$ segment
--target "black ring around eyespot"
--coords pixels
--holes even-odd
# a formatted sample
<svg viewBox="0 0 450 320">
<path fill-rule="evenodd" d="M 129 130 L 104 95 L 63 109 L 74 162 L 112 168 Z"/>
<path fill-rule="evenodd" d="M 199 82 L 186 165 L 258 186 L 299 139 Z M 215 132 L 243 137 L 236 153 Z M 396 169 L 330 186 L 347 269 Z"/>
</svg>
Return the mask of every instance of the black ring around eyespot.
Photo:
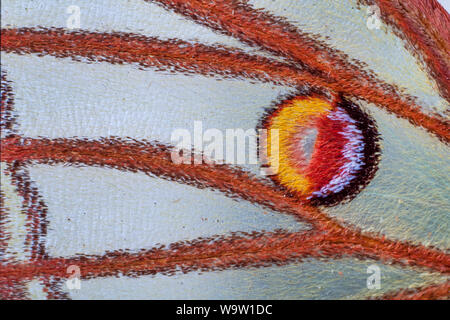
<svg viewBox="0 0 450 320">
<path fill-rule="evenodd" d="M 345 184 L 341 191 L 330 193 L 324 196 L 314 195 L 308 199 L 309 203 L 316 206 L 333 206 L 350 201 L 358 195 L 371 181 L 377 172 L 381 154 L 380 142 L 381 138 L 378 132 L 375 121 L 357 105 L 345 98 L 341 98 L 336 101 L 335 107 L 343 109 L 351 119 L 355 120 L 354 124 L 357 129 L 361 131 L 364 148 L 362 152 L 363 158 L 363 163 L 355 173 L 353 178 Z M 282 101 L 266 111 L 258 126 L 259 129 L 268 129 L 270 119 L 276 115 L 282 107 L 292 100 L 300 96 L 295 96 L 285 97 Z M 276 175 L 270 177 L 277 188 L 284 191 L 288 197 L 299 197 L 296 193 L 291 191 L 288 187 L 280 183 Z"/>
</svg>

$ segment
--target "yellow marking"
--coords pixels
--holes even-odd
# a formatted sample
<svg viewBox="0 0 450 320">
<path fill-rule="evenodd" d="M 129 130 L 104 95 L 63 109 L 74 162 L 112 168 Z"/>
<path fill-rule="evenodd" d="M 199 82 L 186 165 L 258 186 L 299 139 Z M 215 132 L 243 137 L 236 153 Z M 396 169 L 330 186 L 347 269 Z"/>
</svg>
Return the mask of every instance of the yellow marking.
<svg viewBox="0 0 450 320">
<path fill-rule="evenodd" d="M 292 136 L 302 127 L 308 125 L 313 118 L 327 114 L 333 107 L 328 101 L 315 97 L 299 97 L 290 101 L 287 105 L 281 106 L 281 110 L 271 119 L 268 132 L 267 145 L 267 152 L 270 164 L 278 162 L 279 167 L 278 172 L 278 178 L 281 184 L 291 190 L 303 195 L 308 195 L 311 191 L 311 182 L 307 177 L 300 173 L 300 169 L 295 167 L 291 160 L 291 154 L 290 147 L 292 143 Z M 279 129 L 279 144 L 271 144 L 271 129 Z"/>
</svg>

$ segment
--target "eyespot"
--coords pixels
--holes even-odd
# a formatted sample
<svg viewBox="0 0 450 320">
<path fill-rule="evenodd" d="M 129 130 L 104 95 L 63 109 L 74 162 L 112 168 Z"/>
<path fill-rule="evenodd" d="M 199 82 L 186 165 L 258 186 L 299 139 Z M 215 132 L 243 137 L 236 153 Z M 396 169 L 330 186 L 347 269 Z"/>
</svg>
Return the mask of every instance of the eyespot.
<svg viewBox="0 0 450 320">
<path fill-rule="evenodd" d="M 288 195 L 297 197 L 316 205 L 335 205 L 345 200 L 349 200 L 356 196 L 370 181 L 374 176 L 377 169 L 380 155 L 379 135 L 373 119 L 352 102 L 342 99 L 331 101 L 327 98 L 315 94 L 308 96 L 296 96 L 283 101 L 271 112 L 264 118 L 262 127 L 267 130 L 267 140 L 263 147 L 270 165 L 276 173 L 271 177 L 274 182 L 286 191 Z M 274 132 L 278 133 L 278 143 L 274 143 L 275 137 Z"/>
</svg>

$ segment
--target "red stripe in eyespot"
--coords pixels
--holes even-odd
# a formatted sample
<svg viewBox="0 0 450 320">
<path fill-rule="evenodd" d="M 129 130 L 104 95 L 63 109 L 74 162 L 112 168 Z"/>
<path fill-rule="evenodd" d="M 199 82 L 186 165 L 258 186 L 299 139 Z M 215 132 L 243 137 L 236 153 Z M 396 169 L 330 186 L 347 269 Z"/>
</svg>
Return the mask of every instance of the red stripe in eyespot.
<svg viewBox="0 0 450 320">
<path fill-rule="evenodd" d="M 314 186 L 314 191 L 320 190 L 323 186 L 327 185 L 340 169 L 348 160 L 343 157 L 343 150 L 348 141 L 348 140 L 339 133 L 345 129 L 345 123 L 339 120 L 331 119 L 326 115 L 317 119 L 317 124 L 318 134 L 311 160 L 306 172 L 307 177 L 311 180 Z"/>
</svg>

